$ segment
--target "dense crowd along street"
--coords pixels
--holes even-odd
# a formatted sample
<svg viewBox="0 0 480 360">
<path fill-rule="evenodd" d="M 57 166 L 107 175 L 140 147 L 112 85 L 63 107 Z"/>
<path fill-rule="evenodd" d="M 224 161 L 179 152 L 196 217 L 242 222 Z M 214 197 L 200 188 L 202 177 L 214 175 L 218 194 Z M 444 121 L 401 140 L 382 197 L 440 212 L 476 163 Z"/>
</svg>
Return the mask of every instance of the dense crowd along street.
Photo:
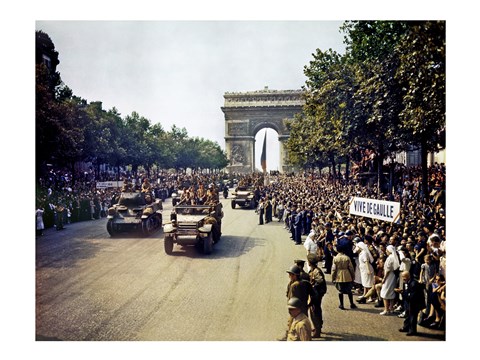
<svg viewBox="0 0 480 360">
<path fill-rule="evenodd" d="M 284 235 L 274 241 L 286 241 L 295 248 L 289 265 L 271 270 L 281 273 L 287 271 L 294 276 L 283 285 L 290 288 L 295 281 L 300 281 L 301 274 L 291 268 L 295 259 L 302 274 L 311 283 L 308 273 L 314 268 L 331 284 L 328 288 L 329 296 L 337 292 L 333 284 L 339 289 L 340 311 L 350 306 L 354 312 L 356 304 L 374 309 L 379 317 L 390 316 L 404 320 L 408 317 L 408 306 L 401 294 L 405 272 L 422 285 L 422 297 L 425 305 L 421 308 L 418 327 L 406 333 L 414 336 L 426 329 L 444 334 L 446 317 L 445 305 L 446 295 L 445 166 L 435 165 L 429 169 L 430 201 L 426 201 L 421 192 L 419 168 L 405 169 L 401 176 L 402 184 L 395 189 L 392 199 L 401 202 L 401 214 L 396 222 L 392 223 L 350 215 L 348 211 L 349 199 L 353 196 L 384 199 L 389 195 L 377 195 L 376 189 L 353 182 L 334 181 L 327 175 L 312 174 L 290 175 L 273 174 L 266 185 L 261 174 L 237 175 L 230 180 L 219 174 L 210 175 L 161 172 L 149 179 L 154 194 L 170 206 L 170 196 L 180 189 L 184 198 L 190 191 L 192 195 L 191 201 L 195 203 L 199 188 L 229 184 L 251 184 L 255 188 L 256 210 L 230 210 L 256 219 L 250 227 L 276 226 L 277 230 L 283 229 Z M 84 179 L 71 183 L 72 175 L 62 171 L 51 171 L 49 179 L 42 179 L 38 182 L 44 185 L 38 204 L 37 216 L 41 221 L 41 211 L 50 206 L 50 224 L 45 220 L 44 231 L 37 226 L 37 241 L 41 243 L 45 237 L 41 234 L 46 231 L 64 236 L 75 223 L 103 222 L 109 207 L 122 189 L 98 189 L 94 186 L 98 180 L 110 180 L 103 176 L 96 180 L 94 173 Z M 331 282 L 339 273 L 334 259 L 343 254 L 351 261 L 353 269 L 347 290 L 336 282 Z M 301 304 L 306 310 L 302 312 L 316 323 L 317 328 L 312 327 L 310 337 L 322 339 L 322 321 L 318 322 L 308 309 L 310 304 Z M 140 191 L 146 174 L 126 174 Z M 409 329 L 401 326 L 397 331 L 400 336 Z M 225 211 L 231 199 L 222 199 Z M 387 268 L 391 267 L 391 280 L 387 282 Z M 292 295 L 288 295 L 284 300 L 285 309 Z M 343 293 L 351 303 L 343 304 Z M 282 329 L 278 329 L 276 338 L 281 339 Z M 62 211 L 54 211 L 59 205 Z M 223 232 L 228 231 L 224 223 Z M 310 295 L 303 296 L 308 301 Z M 168 218 L 168 211 L 163 215 Z"/>
</svg>

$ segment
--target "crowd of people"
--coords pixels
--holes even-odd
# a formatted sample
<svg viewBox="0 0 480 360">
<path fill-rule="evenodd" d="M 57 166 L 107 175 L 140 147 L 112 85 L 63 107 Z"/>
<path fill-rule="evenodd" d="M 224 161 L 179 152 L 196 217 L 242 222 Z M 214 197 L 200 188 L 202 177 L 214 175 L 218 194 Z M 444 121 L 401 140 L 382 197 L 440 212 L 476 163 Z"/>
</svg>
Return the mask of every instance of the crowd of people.
<svg viewBox="0 0 480 360">
<path fill-rule="evenodd" d="M 262 174 L 234 175 L 236 183 L 254 185 L 259 224 L 263 225 L 273 221 L 283 222 L 291 241 L 306 248 L 307 271 L 303 271 L 303 265 L 287 270 L 292 276 L 287 290 L 288 306 L 292 311 L 289 329 L 295 324 L 295 335 L 287 332 L 286 339 L 306 340 L 320 336 L 322 324 L 321 303 L 325 274 L 329 274 L 338 291 L 339 309 L 346 310 L 343 297 L 347 295 L 351 309 L 357 308 L 353 296 L 358 295 L 356 302 L 378 307 L 380 316 L 395 315 L 405 319 L 405 325 L 399 330 L 410 335 L 416 334 L 417 316 L 419 314 L 419 325 L 435 329 L 445 328 L 446 298 L 446 221 L 445 190 L 446 167 L 436 164 L 428 169 L 428 196 L 422 192 L 421 169 L 416 167 L 402 169 L 392 193 L 388 194 L 379 193 L 376 186 L 365 186 L 356 182 L 334 179 L 330 176 L 316 173 L 290 174 L 276 174 L 265 181 Z M 59 231 L 71 222 L 99 219 L 105 216 L 121 188 L 97 188 L 97 182 L 118 180 L 118 174 L 96 174 L 91 170 L 75 175 L 64 169 L 53 169 L 45 176 L 37 180 L 37 235 L 41 236 L 45 228 L 54 227 Z M 123 171 L 119 179 L 130 182 L 134 189 L 140 190 L 143 182 L 147 179 L 156 198 L 166 199 L 179 189 L 184 189 L 182 201 L 206 201 L 211 194 L 205 184 L 224 184 L 224 174 L 192 174 L 161 171 L 152 175 Z M 349 214 L 349 199 L 357 197 L 400 202 L 400 217 L 393 223 Z M 306 322 L 310 326 L 307 332 L 300 329 Z M 299 285 L 294 283 L 303 281 L 308 284 Z M 304 315 L 311 321 L 305 322 Z"/>
<path fill-rule="evenodd" d="M 277 220 L 284 223 L 293 243 L 305 246 L 307 257 L 313 254 L 321 261 L 326 274 L 331 274 L 331 278 L 339 294 L 339 309 L 345 310 L 343 296 L 347 295 L 352 309 L 356 308 L 353 295 L 358 294 L 356 302 L 381 308 L 378 313 L 383 316 L 394 315 L 405 319 L 405 325 L 398 330 L 412 336 L 417 334 L 417 315 L 422 326 L 434 329 L 445 329 L 446 278 L 445 183 L 446 170 L 444 164 L 429 167 L 428 185 L 429 189 L 428 197 L 421 190 L 421 168 L 404 169 L 401 179 L 393 194 L 379 194 L 376 187 L 366 187 L 356 183 L 335 182 L 328 176 L 305 174 L 301 176 L 278 177 L 259 191 L 259 224 L 264 224 L 263 215 L 269 221 L 265 215 L 270 208 Z M 349 200 L 353 197 L 395 201 L 401 204 L 400 217 L 393 223 L 370 218 L 349 215 Z M 313 325 L 312 334 L 318 333 Z"/>
<path fill-rule="evenodd" d="M 180 189 L 188 190 L 193 188 L 197 189 L 205 184 L 219 184 L 222 180 L 222 174 L 188 174 L 184 172 L 171 172 L 164 170 L 149 174 L 143 172 L 121 171 L 120 173 L 104 172 L 97 174 L 91 169 L 84 170 L 73 173 L 69 170 L 52 168 L 46 175 L 39 178 L 37 182 L 36 201 L 36 228 L 38 236 L 42 236 L 44 229 L 53 228 L 57 230 L 63 230 L 67 224 L 82 221 L 99 219 L 107 216 L 108 208 L 115 203 L 123 187 L 98 187 L 98 183 L 118 180 L 123 184 L 129 184 L 132 190 L 139 191 L 146 178 L 150 184 L 154 197 L 164 200 Z M 206 188 L 205 195 L 210 190 Z M 188 194 L 189 190 L 183 193 Z"/>
</svg>

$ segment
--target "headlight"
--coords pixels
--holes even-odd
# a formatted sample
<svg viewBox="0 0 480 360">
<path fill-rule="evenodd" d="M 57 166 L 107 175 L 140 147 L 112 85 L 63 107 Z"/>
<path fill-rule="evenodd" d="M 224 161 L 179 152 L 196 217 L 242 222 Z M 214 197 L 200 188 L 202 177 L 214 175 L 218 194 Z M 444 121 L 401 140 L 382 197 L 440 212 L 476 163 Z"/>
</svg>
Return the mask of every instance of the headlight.
<svg viewBox="0 0 480 360">
<path fill-rule="evenodd" d="M 115 215 L 116 211 L 114 207 L 110 207 L 108 210 L 108 215 L 112 216 Z"/>
</svg>

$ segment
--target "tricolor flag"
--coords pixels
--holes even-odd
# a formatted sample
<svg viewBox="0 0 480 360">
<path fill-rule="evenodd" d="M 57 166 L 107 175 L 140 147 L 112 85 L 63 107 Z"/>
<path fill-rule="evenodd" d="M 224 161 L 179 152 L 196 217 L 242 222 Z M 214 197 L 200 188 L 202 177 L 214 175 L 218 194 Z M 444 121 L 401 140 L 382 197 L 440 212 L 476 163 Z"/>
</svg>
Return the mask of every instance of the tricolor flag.
<svg viewBox="0 0 480 360">
<path fill-rule="evenodd" d="M 267 134 L 265 130 L 265 135 L 264 140 L 261 157 L 261 166 L 264 173 L 266 172 L 266 136 Z"/>
</svg>

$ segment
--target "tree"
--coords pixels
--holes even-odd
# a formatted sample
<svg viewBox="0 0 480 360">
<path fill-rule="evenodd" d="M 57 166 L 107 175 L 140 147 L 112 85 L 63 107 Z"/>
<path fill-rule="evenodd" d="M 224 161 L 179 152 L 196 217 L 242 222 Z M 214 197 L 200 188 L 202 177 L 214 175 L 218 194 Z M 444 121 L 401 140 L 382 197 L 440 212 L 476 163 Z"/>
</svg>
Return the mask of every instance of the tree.
<svg viewBox="0 0 480 360">
<path fill-rule="evenodd" d="M 444 140 L 446 116 L 446 103 L 445 52 L 446 42 L 444 21 L 427 21 L 425 22 L 413 22 L 409 29 L 396 48 L 399 59 L 399 65 L 396 73 L 396 77 L 405 89 L 403 100 L 404 107 L 400 114 L 402 128 L 407 135 L 406 141 L 420 147 L 422 156 L 422 187 L 424 196 L 428 198 L 427 152 L 435 152 L 439 150 L 439 146 Z"/>
</svg>

